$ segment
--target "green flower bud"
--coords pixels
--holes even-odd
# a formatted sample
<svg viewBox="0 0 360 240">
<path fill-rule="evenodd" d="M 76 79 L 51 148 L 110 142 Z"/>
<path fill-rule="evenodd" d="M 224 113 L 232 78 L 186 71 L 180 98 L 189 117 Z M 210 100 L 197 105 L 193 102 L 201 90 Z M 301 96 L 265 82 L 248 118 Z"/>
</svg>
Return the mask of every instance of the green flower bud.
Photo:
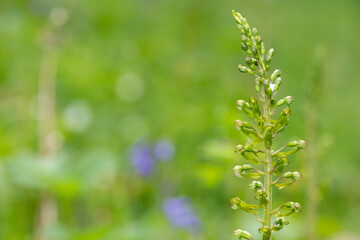
<svg viewBox="0 0 360 240">
<path fill-rule="evenodd" d="M 241 121 L 242 120 L 237 120 L 236 123 L 240 128 L 244 128 L 253 129 L 252 125 L 250 123 Z"/>
<path fill-rule="evenodd" d="M 251 50 L 253 54 L 253 55 L 257 55 L 258 53 L 258 51 L 256 47 L 254 45 L 253 47 L 252 45 Z"/>
<path fill-rule="evenodd" d="M 248 37 L 246 35 L 242 34 L 241 37 L 242 42 L 244 42 L 248 41 Z"/>
<path fill-rule="evenodd" d="M 298 213 L 302 211 L 302 208 L 300 204 L 296 202 L 287 202 L 285 205 L 285 207 L 291 210 L 291 213 L 286 215 L 287 216 L 294 212 Z"/>
<path fill-rule="evenodd" d="M 278 69 L 277 69 L 271 74 L 270 79 L 273 81 L 278 77 L 281 75 L 281 71 Z"/>
<path fill-rule="evenodd" d="M 302 211 L 302 208 L 300 204 L 296 202 L 288 202 L 282 205 L 279 209 L 278 207 L 279 210 L 284 207 L 284 208 L 288 209 L 288 211 L 281 213 L 278 211 L 275 213 L 273 214 L 277 217 L 281 217 L 288 216 L 294 213 L 298 213 Z"/>
<path fill-rule="evenodd" d="M 300 140 L 298 141 L 292 141 L 290 142 L 285 146 L 290 147 L 294 147 L 295 149 L 285 152 L 279 152 L 275 155 L 280 156 L 285 156 L 296 153 L 297 152 L 300 150 L 305 149 L 306 145 L 306 142 L 304 140 Z"/>
<path fill-rule="evenodd" d="M 274 93 L 278 91 L 279 87 L 279 85 L 274 84 L 274 87 L 272 89 Z"/>
<path fill-rule="evenodd" d="M 283 105 L 286 101 L 285 99 L 280 99 L 276 104 L 277 107 L 279 107 Z"/>
<path fill-rule="evenodd" d="M 291 96 L 288 96 L 280 100 L 276 103 L 276 106 L 279 107 L 286 103 L 287 105 L 291 105 L 291 104 L 294 100 L 295 99 Z"/>
<path fill-rule="evenodd" d="M 271 99 L 270 106 L 272 108 L 274 108 L 276 104 L 276 101 L 273 99 Z"/>
<path fill-rule="evenodd" d="M 231 208 L 235 210 L 239 208 L 239 203 L 240 205 L 241 199 L 239 197 L 235 197 L 231 199 L 230 202 Z"/>
<path fill-rule="evenodd" d="M 254 190 L 255 194 L 255 198 L 256 200 L 260 200 L 260 205 L 262 205 L 266 203 L 267 202 L 267 198 L 266 193 L 264 187 L 262 183 L 258 181 L 253 181 L 253 182 L 249 184 L 249 189 Z"/>
<path fill-rule="evenodd" d="M 256 36 L 258 35 L 258 30 L 254 27 L 252 30 L 253 35 Z"/>
<path fill-rule="evenodd" d="M 269 80 L 267 78 L 263 78 L 262 81 L 264 85 L 268 85 L 269 84 Z"/>
<path fill-rule="evenodd" d="M 259 181 L 254 181 L 249 184 L 249 189 L 256 190 L 256 191 L 260 189 L 263 189 L 264 188 L 263 184 Z"/>
<path fill-rule="evenodd" d="M 260 110 L 256 99 L 254 97 L 250 97 L 249 100 L 249 104 L 250 106 L 253 110 L 255 112 L 259 114 L 260 114 Z"/>
<path fill-rule="evenodd" d="M 250 233 L 246 231 L 244 231 L 240 229 L 236 229 L 234 232 L 234 236 L 239 238 L 239 240 L 251 240 L 253 239 Z"/>
<path fill-rule="evenodd" d="M 239 65 L 238 68 L 239 71 L 243 73 L 246 73 L 247 72 L 247 68 L 245 66 L 241 65 Z"/>
<path fill-rule="evenodd" d="M 253 138 L 259 140 L 261 139 L 261 137 L 258 132 L 254 129 L 250 123 L 241 121 L 242 120 L 236 120 L 234 124 L 236 129 L 239 130 L 241 130 L 245 135 Z"/>
<path fill-rule="evenodd" d="M 276 77 L 275 84 L 276 85 L 280 86 L 281 84 L 281 79 L 279 76 L 277 79 Z"/>
<path fill-rule="evenodd" d="M 269 85 L 265 88 L 265 91 L 266 95 L 271 96 L 273 92 L 272 89 L 272 85 L 271 84 Z"/>
<path fill-rule="evenodd" d="M 264 240 L 268 240 L 270 239 L 271 231 L 269 227 L 267 226 L 263 226 L 262 228 L 258 228 L 260 229 L 258 230 L 260 234 L 261 233 L 263 235 L 262 239 Z"/>
<path fill-rule="evenodd" d="M 237 120 L 234 122 L 234 126 L 236 130 L 241 130 L 241 126 L 242 122 L 241 120 Z"/>
<path fill-rule="evenodd" d="M 280 114 L 277 121 L 276 122 L 274 126 L 274 132 L 278 132 L 285 128 L 289 122 L 291 113 L 290 107 L 289 109 L 288 107 L 284 109 Z"/>
<path fill-rule="evenodd" d="M 253 70 L 255 70 L 255 65 L 256 66 L 258 66 L 258 60 L 257 60 L 254 58 L 245 57 L 245 62 L 249 67 L 254 68 Z"/>
<path fill-rule="evenodd" d="M 300 204 L 296 202 L 292 205 L 292 207 L 295 211 L 297 213 L 302 212 L 302 208 Z"/>
<path fill-rule="evenodd" d="M 249 212 L 254 213 L 258 213 L 253 210 L 254 209 L 258 209 L 259 207 L 258 205 L 248 204 L 240 199 L 239 197 L 235 197 L 230 200 L 230 202 L 231 208 L 235 210 L 240 209 Z"/>
<path fill-rule="evenodd" d="M 281 177 L 277 180 L 274 182 L 275 186 L 279 189 L 281 189 L 288 186 L 292 185 L 297 180 L 301 178 L 301 176 L 299 172 L 287 172 L 285 173 L 284 173 L 282 177 Z M 281 179 L 290 179 L 290 182 L 278 183 L 277 182 Z"/>
<path fill-rule="evenodd" d="M 261 48 L 260 46 L 261 51 L 261 55 L 265 55 L 265 46 L 264 42 L 261 42 Z"/>
<path fill-rule="evenodd" d="M 232 15 L 233 13 L 234 19 L 235 19 L 237 23 L 242 24 L 243 24 L 243 21 L 244 19 L 240 13 L 236 12 L 233 10 L 232 11 Z"/>
<path fill-rule="evenodd" d="M 289 178 L 294 180 L 295 181 L 300 179 L 301 178 L 301 174 L 298 172 L 287 172 L 282 176 L 285 178 Z"/>
<path fill-rule="evenodd" d="M 274 54 L 274 50 L 272 47 L 268 52 L 265 58 L 265 61 L 269 64 L 271 61 Z"/>
<path fill-rule="evenodd" d="M 284 167 L 288 165 L 289 161 L 287 157 L 283 156 L 279 158 L 278 158 L 275 169 L 274 170 L 274 174 L 275 176 L 280 174 L 284 171 Z"/>
<path fill-rule="evenodd" d="M 275 81 L 274 86 L 272 90 L 274 91 L 272 92 L 277 92 L 279 87 L 281 84 L 281 79 L 279 76 Z"/>
<path fill-rule="evenodd" d="M 261 36 L 257 36 L 256 35 L 255 40 L 257 43 L 257 44 L 261 44 L 262 40 Z"/>
<path fill-rule="evenodd" d="M 264 77 L 263 78 L 265 77 L 265 73 L 263 69 L 259 69 L 259 73 L 260 77 Z"/>
<path fill-rule="evenodd" d="M 249 33 L 250 31 L 250 26 L 248 24 L 244 24 L 244 28 L 246 33 Z M 249 38 L 251 35 L 249 36 L 248 34 Z"/>
<path fill-rule="evenodd" d="M 234 172 L 237 177 L 242 177 L 244 175 L 245 171 L 251 170 L 252 168 L 252 166 L 248 164 L 245 164 L 241 166 L 240 165 L 236 165 L 233 169 Z"/>
<path fill-rule="evenodd" d="M 306 142 L 304 140 L 301 140 L 297 141 L 292 141 L 287 144 L 288 147 L 296 147 L 302 149 L 304 149 L 306 146 Z"/>
<path fill-rule="evenodd" d="M 284 225 L 288 225 L 289 223 L 289 222 L 286 218 L 282 217 L 277 217 L 279 218 L 276 218 L 274 225 L 271 229 L 275 231 L 278 231 L 282 229 Z"/>
<path fill-rule="evenodd" d="M 239 24 L 236 25 L 236 26 L 240 31 L 242 34 L 244 32 L 243 25 Z"/>
<path fill-rule="evenodd" d="M 272 144 L 272 131 L 270 130 L 268 130 L 265 135 L 265 144 L 266 148 L 271 148 Z"/>
<path fill-rule="evenodd" d="M 299 140 L 298 143 L 298 147 L 301 149 L 305 149 L 306 147 L 306 142 L 303 140 Z"/>
<path fill-rule="evenodd" d="M 252 165 L 246 164 L 241 166 L 240 165 L 236 165 L 233 169 L 234 173 L 237 177 L 244 177 L 256 179 L 261 178 L 263 175 L 263 173 L 259 172 L 247 173 L 245 172 L 253 169 Z"/>
<path fill-rule="evenodd" d="M 242 100 L 238 100 L 237 103 L 237 107 L 239 110 L 243 110 L 245 108 L 250 108 L 249 102 L 248 104 L 246 101 Z"/>
<path fill-rule="evenodd" d="M 256 92 L 260 92 L 261 88 L 261 83 L 258 77 L 257 79 L 256 77 L 255 82 L 255 88 Z"/>
<path fill-rule="evenodd" d="M 240 72 L 244 73 L 248 73 L 252 75 L 254 75 L 254 71 L 242 65 L 239 65 L 238 68 Z"/>
<path fill-rule="evenodd" d="M 245 51 L 248 51 L 248 48 L 246 44 L 242 42 L 241 44 L 241 48 Z"/>
<path fill-rule="evenodd" d="M 247 171 L 247 170 L 251 170 L 252 168 L 252 166 L 248 164 L 245 164 L 241 166 L 242 168 L 242 170 Z"/>
<path fill-rule="evenodd" d="M 251 162 L 255 164 L 259 164 L 260 162 L 259 158 L 256 154 L 260 151 L 256 149 L 255 149 L 253 145 L 248 143 L 244 146 L 245 145 L 237 145 L 235 148 L 235 152 L 242 155 L 244 158 Z M 251 156 L 251 154 L 255 155 L 256 157 Z"/>
<path fill-rule="evenodd" d="M 286 102 L 288 105 L 292 104 L 292 103 L 294 100 L 295 99 L 291 96 L 288 96 L 284 98 Z"/>
<path fill-rule="evenodd" d="M 237 108 L 245 113 L 254 119 L 258 121 L 260 120 L 260 112 L 256 110 L 255 110 L 251 107 L 249 103 L 248 103 L 243 100 L 238 100 L 237 103 Z M 238 124 L 239 120 L 235 122 L 236 126 Z"/>
<path fill-rule="evenodd" d="M 237 145 L 235 148 L 235 152 L 238 153 L 243 153 L 245 151 L 245 147 L 242 145 Z"/>
<path fill-rule="evenodd" d="M 251 58 L 252 62 L 255 66 L 259 66 L 259 63 L 257 59 L 253 58 Z"/>
<path fill-rule="evenodd" d="M 246 63 L 249 67 L 251 70 L 256 71 L 256 67 L 255 66 L 251 61 L 250 59 L 250 63 L 246 62 Z"/>
<path fill-rule="evenodd" d="M 242 177 L 241 173 L 242 169 L 242 166 L 238 165 L 237 165 L 233 168 L 234 174 L 238 177 Z"/>
</svg>

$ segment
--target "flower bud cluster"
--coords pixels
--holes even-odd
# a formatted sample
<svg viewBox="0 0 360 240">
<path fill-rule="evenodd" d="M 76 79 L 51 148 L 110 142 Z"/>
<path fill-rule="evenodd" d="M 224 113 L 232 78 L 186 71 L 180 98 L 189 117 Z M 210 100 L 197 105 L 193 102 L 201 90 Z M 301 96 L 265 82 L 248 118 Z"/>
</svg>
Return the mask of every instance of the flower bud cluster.
<svg viewBox="0 0 360 240">
<path fill-rule="evenodd" d="M 233 11 L 233 15 L 241 35 L 241 47 L 248 55 L 245 59 L 245 64 L 238 65 L 238 70 L 243 73 L 247 73 L 254 76 L 255 82 L 255 89 L 258 94 L 258 98 L 250 97 L 249 101 L 241 100 L 237 100 L 237 108 L 254 120 L 255 124 L 238 120 L 235 121 L 234 126 L 237 130 L 241 131 L 247 138 L 244 144 L 236 145 L 235 152 L 241 155 L 250 163 L 258 165 L 262 163 L 264 167 L 262 171 L 249 164 L 237 165 L 233 168 L 235 176 L 256 179 L 249 184 L 249 189 L 254 192 L 254 197 L 258 204 L 247 204 L 238 197 L 231 198 L 230 204 L 232 209 L 239 209 L 254 214 L 262 225 L 259 230 L 263 240 L 268 240 L 273 239 L 272 233 L 280 230 L 290 222 L 284 217 L 293 213 L 302 211 L 299 203 L 289 202 L 274 210 L 271 209 L 272 201 L 272 187 L 274 186 L 280 189 L 287 187 L 291 185 L 301 178 L 301 174 L 296 171 L 283 173 L 285 169 L 290 163 L 288 156 L 306 148 L 306 144 L 304 140 L 290 141 L 278 150 L 273 150 L 274 138 L 289 124 L 291 113 L 290 105 L 293 103 L 294 99 L 291 95 L 277 101 L 274 98 L 282 83 L 281 72 L 278 68 L 270 72 L 270 66 L 274 53 L 274 49 L 270 49 L 266 52 L 264 43 L 256 28 L 251 28 L 246 19 L 239 13 Z M 239 239 L 253 239 L 249 233 L 238 228 L 233 235 Z M 254 209 L 264 209 L 264 220 L 260 219 Z M 274 119 L 270 116 L 275 115 L 277 108 L 286 107 L 278 113 L 278 117 Z M 276 217 L 275 222 L 271 223 L 272 214 Z M 272 180 L 274 176 L 278 176 L 276 180 Z M 285 209 L 285 212 L 281 213 L 280 209 Z M 263 183 L 260 179 L 264 178 Z"/>
<path fill-rule="evenodd" d="M 260 200 L 259 203 L 260 207 L 268 201 L 267 195 L 265 191 L 265 189 L 262 183 L 263 182 L 257 181 L 253 181 L 253 182 L 249 184 L 249 189 L 250 189 L 254 190 L 255 194 L 255 196 L 254 196 L 256 200 Z"/>
<path fill-rule="evenodd" d="M 238 67 L 239 71 L 243 73 L 247 73 L 255 76 L 255 88 L 258 93 L 262 92 L 261 91 L 261 87 L 265 89 L 265 93 L 269 96 L 274 96 L 278 90 L 281 83 L 281 71 L 277 69 L 271 74 L 269 73 L 271 60 L 274 54 L 274 49 L 271 48 L 266 54 L 266 52 L 264 43 L 256 28 L 251 28 L 248 23 L 246 19 L 239 13 L 233 11 L 233 15 L 237 23 L 237 27 L 240 31 L 241 35 L 241 49 L 245 51 L 249 56 L 245 60 L 245 65 L 239 65 Z M 262 93 L 262 98 L 266 97 Z"/>
</svg>

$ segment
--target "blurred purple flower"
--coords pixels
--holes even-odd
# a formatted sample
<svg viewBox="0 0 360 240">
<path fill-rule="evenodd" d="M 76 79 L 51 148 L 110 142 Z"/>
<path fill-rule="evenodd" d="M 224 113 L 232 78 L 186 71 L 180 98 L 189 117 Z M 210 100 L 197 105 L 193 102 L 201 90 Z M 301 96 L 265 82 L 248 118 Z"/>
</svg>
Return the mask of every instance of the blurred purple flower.
<svg viewBox="0 0 360 240">
<path fill-rule="evenodd" d="M 172 142 L 168 140 L 162 140 L 158 141 L 155 147 L 155 153 L 154 153 L 156 158 L 161 160 L 166 161 L 170 160 L 174 155 L 175 150 L 174 146 Z"/>
<path fill-rule="evenodd" d="M 165 213 L 169 221 L 173 226 L 177 227 L 184 228 L 191 232 L 197 232 L 199 229 L 199 224 L 200 226 L 199 220 L 195 214 L 190 204 L 188 199 L 183 197 L 179 197 L 175 198 L 167 198 L 163 205 L 163 210 Z"/>
<path fill-rule="evenodd" d="M 149 145 L 139 144 L 134 144 L 131 150 L 131 154 L 130 159 L 131 157 L 131 162 L 136 172 L 141 176 L 146 176 L 150 175 L 153 171 L 154 165 L 154 160 L 151 155 L 151 149 Z"/>
</svg>

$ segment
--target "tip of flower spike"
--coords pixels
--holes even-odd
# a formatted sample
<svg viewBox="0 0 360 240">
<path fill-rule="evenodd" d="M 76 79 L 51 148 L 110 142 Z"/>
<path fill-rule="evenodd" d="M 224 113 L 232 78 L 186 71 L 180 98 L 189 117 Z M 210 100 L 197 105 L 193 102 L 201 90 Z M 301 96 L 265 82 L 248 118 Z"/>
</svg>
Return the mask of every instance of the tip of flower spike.
<svg viewBox="0 0 360 240">
<path fill-rule="evenodd" d="M 243 24 L 244 20 L 244 19 L 241 14 L 237 12 L 234 10 L 232 10 L 232 14 L 235 19 L 237 23 L 242 24 Z"/>
</svg>

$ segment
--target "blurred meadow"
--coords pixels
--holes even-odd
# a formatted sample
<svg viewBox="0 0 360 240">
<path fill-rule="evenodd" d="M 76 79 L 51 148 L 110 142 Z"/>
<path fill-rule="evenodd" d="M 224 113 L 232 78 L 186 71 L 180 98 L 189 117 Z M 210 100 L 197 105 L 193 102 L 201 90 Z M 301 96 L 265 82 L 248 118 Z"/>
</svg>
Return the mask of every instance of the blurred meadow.
<svg viewBox="0 0 360 240">
<path fill-rule="evenodd" d="M 283 86 L 277 97 L 294 96 L 292 121 L 280 138 L 284 141 L 299 139 L 310 140 L 308 150 L 291 159 L 290 169 L 299 169 L 304 178 L 285 191 L 275 190 L 275 205 L 290 200 L 301 202 L 304 212 L 290 218 L 292 223 L 275 239 L 308 240 L 309 219 L 314 219 L 317 239 L 336 240 L 360 240 L 360 150 L 358 137 L 360 133 L 360 110 L 358 106 L 360 94 L 360 26 L 360 2 L 356 0 L 251 0 L 197 1 L 135 0 L 131 1 L 1 0 L 0 5 L 0 239 L 13 240 L 141 240 L 232 240 L 232 230 L 243 226 L 255 233 L 258 225 L 252 216 L 231 210 L 228 203 L 231 196 L 240 195 L 249 202 L 253 201 L 246 180 L 240 180 L 233 175 L 232 166 L 245 161 L 234 153 L 234 147 L 246 138 L 232 127 L 234 120 L 247 118 L 236 107 L 236 99 L 246 99 L 255 94 L 252 79 L 238 72 L 237 65 L 243 62 L 244 55 L 240 47 L 240 35 L 231 14 L 232 9 L 239 11 L 258 29 L 267 47 L 276 49 L 272 66 L 283 71 Z M 311 209 L 308 198 L 318 206 Z M 308 177 L 313 172 L 314 181 Z"/>
</svg>

